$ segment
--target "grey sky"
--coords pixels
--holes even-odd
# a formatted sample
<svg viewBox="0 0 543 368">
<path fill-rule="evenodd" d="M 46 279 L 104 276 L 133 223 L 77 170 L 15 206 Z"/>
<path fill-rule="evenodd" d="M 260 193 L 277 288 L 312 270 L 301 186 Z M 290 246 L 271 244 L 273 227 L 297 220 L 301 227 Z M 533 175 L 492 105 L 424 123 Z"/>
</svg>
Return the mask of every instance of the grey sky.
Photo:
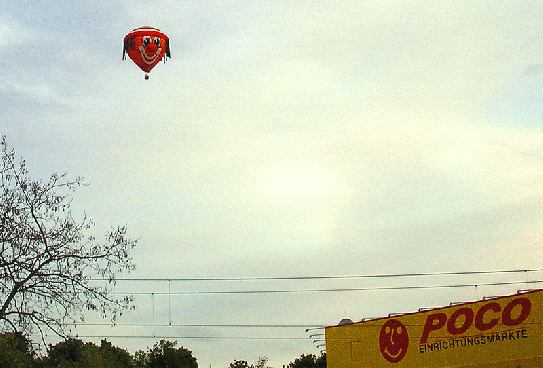
<svg viewBox="0 0 543 368">
<path fill-rule="evenodd" d="M 0 129 L 37 177 L 66 171 L 91 183 L 79 191 L 72 207 L 95 218 L 98 233 L 115 224 L 127 224 L 132 235 L 141 240 L 135 252 L 136 278 L 226 278 L 376 274 L 540 268 L 543 201 L 543 94 L 543 4 L 539 1 L 129 1 L 69 1 L 19 1 L 6 4 L 0 17 L 1 78 L 0 93 Z M 346 316 L 354 320 L 497 294 L 515 292 L 519 285 L 504 287 L 327 293 L 296 293 L 156 296 L 153 316 L 151 295 L 136 297 L 136 311 L 124 317 L 124 323 L 148 322 L 182 324 L 334 324 Z M 191 349 L 202 367 L 225 367 L 236 358 L 253 362 L 265 354 L 276 368 L 304 353 L 320 353 L 311 340 L 243 340 L 223 339 L 179 339 L 179 344 Z M 448 276 L 409 279 L 281 281 L 173 282 L 173 291 L 303 289 L 491 282 L 505 278 L 524 280 L 521 275 L 480 275 L 469 278 Z M 147 82 L 131 60 L 121 61 L 123 35 L 144 24 L 159 28 L 170 37 L 172 58 L 156 66 Z M 304 328 L 251 329 L 211 327 L 135 327 L 82 329 L 78 334 L 117 335 L 308 337 Z M 167 283 L 120 283 L 124 291 L 167 292 Z M 157 339 L 111 338 L 114 344 L 136 350 L 148 347 Z"/>
</svg>

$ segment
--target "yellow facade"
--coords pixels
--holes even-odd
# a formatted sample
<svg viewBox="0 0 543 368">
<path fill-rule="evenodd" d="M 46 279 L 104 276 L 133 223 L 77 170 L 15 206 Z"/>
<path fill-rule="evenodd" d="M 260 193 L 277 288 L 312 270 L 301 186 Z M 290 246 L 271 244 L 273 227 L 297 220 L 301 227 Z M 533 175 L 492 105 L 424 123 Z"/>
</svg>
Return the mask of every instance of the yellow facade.
<svg viewBox="0 0 543 368">
<path fill-rule="evenodd" d="M 325 333 L 328 368 L 375 368 L 384 367 L 405 368 L 409 367 L 424 368 L 444 367 L 481 368 L 516 368 L 543 367 L 543 341 L 542 337 L 543 307 L 543 289 L 513 295 L 397 316 L 371 320 L 345 325 L 327 327 Z"/>
</svg>

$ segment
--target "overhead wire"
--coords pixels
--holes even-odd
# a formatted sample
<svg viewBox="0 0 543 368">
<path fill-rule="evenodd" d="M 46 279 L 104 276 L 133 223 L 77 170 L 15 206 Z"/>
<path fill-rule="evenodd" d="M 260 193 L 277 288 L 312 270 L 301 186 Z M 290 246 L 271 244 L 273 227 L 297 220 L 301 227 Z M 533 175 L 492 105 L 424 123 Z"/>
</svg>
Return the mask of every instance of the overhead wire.
<svg viewBox="0 0 543 368">
<path fill-rule="evenodd" d="M 122 338 L 145 339 L 190 339 L 213 340 L 218 340 L 222 339 L 231 340 L 307 340 L 307 337 L 247 337 L 225 336 L 176 336 L 154 335 L 109 335 L 105 336 L 101 335 L 76 335 L 77 338 L 105 338 L 103 337 L 112 338 Z"/>
<path fill-rule="evenodd" d="M 115 278 L 115 281 L 147 281 L 152 282 L 163 281 L 188 282 L 211 281 L 259 281 L 312 280 L 342 279 L 383 278 L 429 277 L 432 276 L 454 276 L 477 275 L 502 274 L 523 273 L 542 272 L 543 268 L 538 269 L 525 269 L 503 270 L 471 271 L 456 271 L 409 273 L 368 274 L 340 275 L 326 275 L 304 276 L 265 276 L 243 277 L 189 277 L 157 278 L 139 278 L 123 277 Z M 109 279 L 101 278 L 91 278 L 92 281 L 103 281 Z"/>
<path fill-rule="evenodd" d="M 338 292 L 369 291 L 413 290 L 422 289 L 464 288 L 475 288 L 485 286 L 529 285 L 543 283 L 543 280 L 523 280 L 521 281 L 504 281 L 496 282 L 474 283 L 447 284 L 433 285 L 419 285 L 397 286 L 354 287 L 350 288 L 332 288 L 310 289 L 286 289 L 256 290 L 220 290 L 198 291 L 178 291 L 156 292 L 111 292 L 112 295 L 130 295 L 134 296 L 141 295 L 198 295 L 221 294 L 263 294 L 296 293 Z"/>
<path fill-rule="evenodd" d="M 67 323 L 66 326 L 72 326 L 76 327 L 81 326 L 88 326 L 133 327 L 161 327 L 175 328 L 179 327 L 186 328 L 194 328 L 192 327 L 201 328 L 201 327 L 208 328 L 212 327 L 225 328 L 318 328 L 323 328 L 325 324 L 147 324 L 129 323 L 95 322 L 97 323 L 89 322 L 85 322 L 83 323 Z"/>
<path fill-rule="evenodd" d="M 379 274 L 295 276 L 219 277 L 152 278 L 116 278 L 115 281 L 140 282 L 168 282 L 168 291 L 162 292 L 158 291 L 152 292 L 143 291 L 129 292 L 114 292 L 110 294 L 135 296 L 142 295 L 180 296 L 189 295 L 268 294 L 346 292 L 409 290 L 467 288 L 475 288 L 487 286 L 535 285 L 543 282 L 543 280 L 530 280 L 483 282 L 476 283 L 472 282 L 443 284 L 391 286 L 374 286 L 352 287 L 293 289 L 295 288 L 244 290 L 215 290 L 175 291 L 171 290 L 171 282 L 200 282 L 291 281 L 320 280 L 379 279 L 422 278 L 444 276 L 478 276 L 485 275 L 531 273 L 542 272 L 543 269 L 517 269 L 509 270 L 467 271 L 444 272 Z M 76 326 L 115 326 L 123 328 L 127 327 L 174 328 L 198 328 L 202 327 L 215 328 L 302 328 L 307 331 L 324 329 L 325 324 L 172 324 L 170 316 L 170 324 L 92 323 L 81 323 Z M 215 336 L 170 336 L 166 334 L 128 334 L 123 333 L 116 335 L 108 335 L 104 337 L 111 338 L 152 339 L 156 338 L 177 339 L 195 339 L 208 340 L 219 339 L 242 340 L 306 340 L 308 337 L 293 337 Z M 76 335 L 82 338 L 102 338 L 105 336 L 86 335 Z M 103 281 L 104 279 L 92 278 L 91 281 Z"/>
</svg>

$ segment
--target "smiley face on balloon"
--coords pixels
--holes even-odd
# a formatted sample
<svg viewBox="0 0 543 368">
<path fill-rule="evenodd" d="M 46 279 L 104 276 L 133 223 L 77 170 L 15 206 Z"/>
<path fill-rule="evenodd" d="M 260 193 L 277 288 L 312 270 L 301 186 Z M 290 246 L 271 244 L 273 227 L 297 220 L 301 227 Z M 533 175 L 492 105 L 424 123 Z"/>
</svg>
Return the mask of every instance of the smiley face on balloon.
<svg viewBox="0 0 543 368">
<path fill-rule="evenodd" d="M 148 74 L 158 63 L 162 59 L 166 60 L 169 57 L 171 57 L 169 39 L 166 35 L 156 28 L 150 27 L 141 27 L 135 29 L 124 37 L 123 60 L 125 59 L 127 54 L 133 62 L 145 72 L 145 79 L 148 79 Z"/>
<path fill-rule="evenodd" d="M 380 350 L 384 358 L 391 363 L 396 363 L 402 360 L 407 353 L 409 340 L 407 329 L 403 323 L 395 319 L 390 319 L 382 327 L 380 332 L 379 339 Z"/>
</svg>

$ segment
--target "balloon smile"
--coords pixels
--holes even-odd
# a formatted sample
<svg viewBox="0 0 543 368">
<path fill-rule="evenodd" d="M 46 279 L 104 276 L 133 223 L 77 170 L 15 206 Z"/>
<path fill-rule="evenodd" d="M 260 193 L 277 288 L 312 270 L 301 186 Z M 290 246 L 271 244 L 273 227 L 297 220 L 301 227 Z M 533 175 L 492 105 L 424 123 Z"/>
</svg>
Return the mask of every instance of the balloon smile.
<svg viewBox="0 0 543 368">
<path fill-rule="evenodd" d="M 144 62 L 149 65 L 153 64 L 161 54 L 162 53 L 162 49 L 161 47 L 157 48 L 157 49 L 153 55 L 148 55 L 145 49 L 145 47 L 141 46 L 140 45 L 139 49 L 143 62 Z"/>
</svg>

